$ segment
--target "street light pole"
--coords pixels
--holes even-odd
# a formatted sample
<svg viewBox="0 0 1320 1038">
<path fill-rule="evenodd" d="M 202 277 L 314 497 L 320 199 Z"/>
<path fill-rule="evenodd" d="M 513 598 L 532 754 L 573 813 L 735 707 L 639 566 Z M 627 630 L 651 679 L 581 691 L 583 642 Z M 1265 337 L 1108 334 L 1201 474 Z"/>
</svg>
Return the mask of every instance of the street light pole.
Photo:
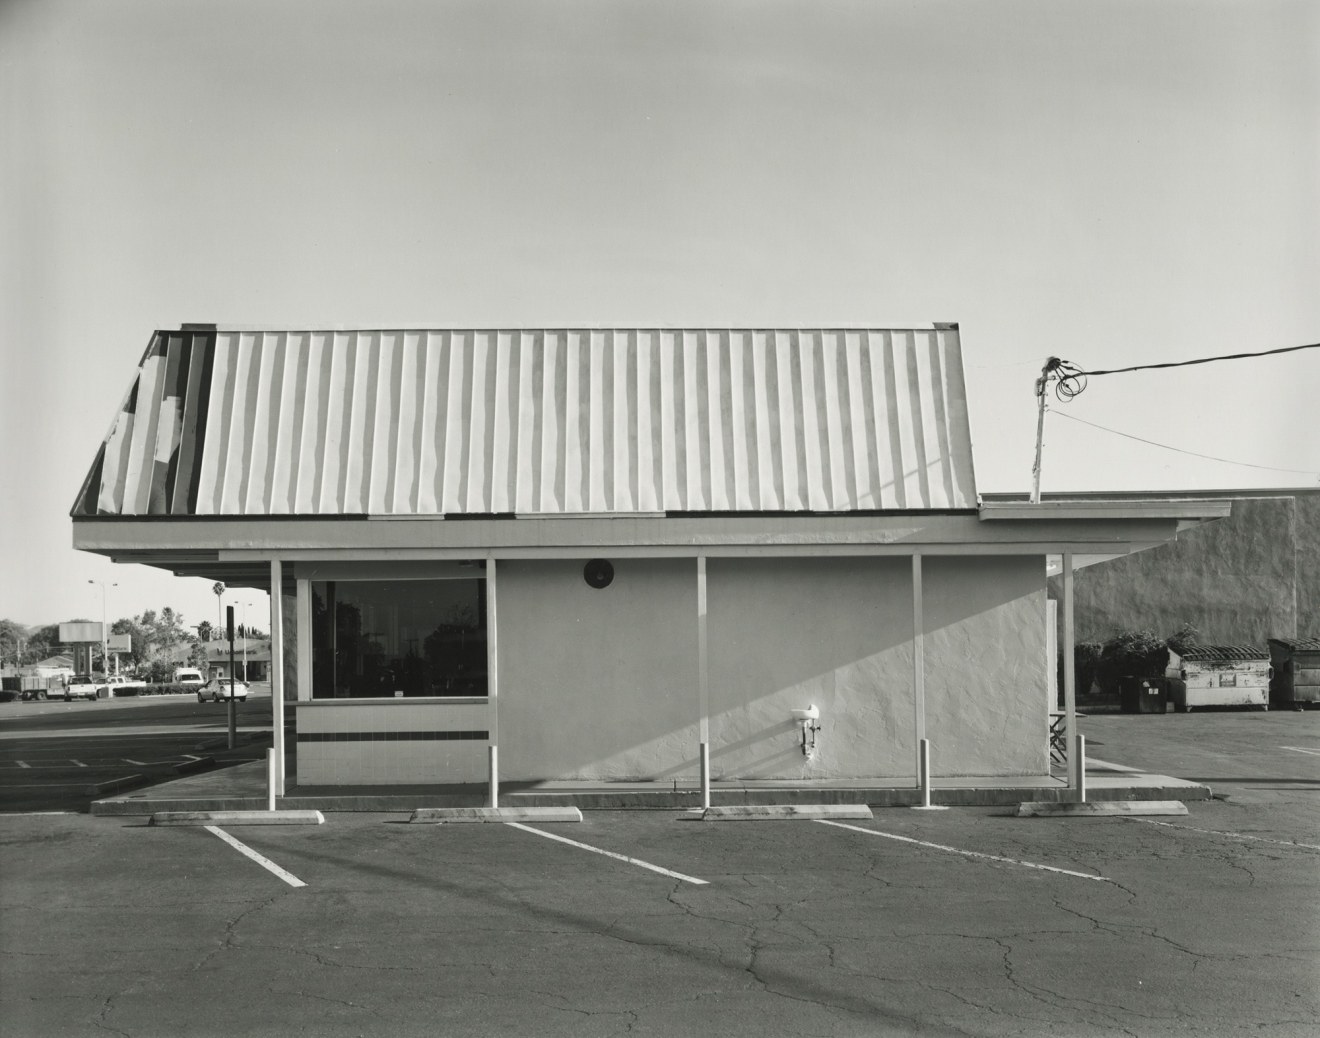
<svg viewBox="0 0 1320 1038">
<path fill-rule="evenodd" d="M 243 634 L 243 670 L 244 674 L 243 681 L 247 683 L 247 668 L 248 664 L 247 657 L 247 643 L 250 633 L 246 625 L 246 607 L 248 603 L 242 602 L 240 606 L 241 625 Z"/>
<path fill-rule="evenodd" d="M 107 608 L 106 602 L 107 594 L 107 587 L 106 582 L 97 580 L 89 579 L 87 583 L 99 585 L 101 589 L 102 605 L 102 621 L 101 625 L 103 657 L 102 655 L 103 671 L 105 676 L 109 676 L 108 642 L 108 634 L 106 622 Z M 110 583 L 109 587 L 118 587 L 117 583 Z"/>
</svg>

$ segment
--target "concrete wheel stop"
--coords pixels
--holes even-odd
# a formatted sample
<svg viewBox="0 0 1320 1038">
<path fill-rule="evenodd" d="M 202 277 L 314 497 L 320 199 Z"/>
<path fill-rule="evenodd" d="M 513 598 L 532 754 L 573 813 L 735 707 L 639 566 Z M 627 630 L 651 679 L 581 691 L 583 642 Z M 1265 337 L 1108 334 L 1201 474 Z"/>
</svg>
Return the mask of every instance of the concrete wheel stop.
<svg viewBox="0 0 1320 1038">
<path fill-rule="evenodd" d="M 1188 810 L 1182 801 L 1161 801 L 1119 800 L 1114 801 L 1060 802 L 1027 802 L 1019 804 L 1016 817 L 1073 817 L 1120 816 L 1187 815 Z"/>
<path fill-rule="evenodd" d="M 530 822 L 582 822 L 582 813 L 578 807 L 527 806 L 523 807 L 481 807 L 421 808 L 415 809 L 409 821 L 413 823 L 437 824 L 441 823 Z"/>
<path fill-rule="evenodd" d="M 870 807 L 864 804 L 766 805 L 747 804 L 693 809 L 681 816 L 681 820 L 708 821 L 846 819 L 859 820 L 868 820 L 874 817 Z"/>
<path fill-rule="evenodd" d="M 324 824 L 324 815 L 318 810 L 277 810 L 271 811 L 259 810 L 175 811 L 155 812 L 150 819 L 149 825 L 239 825 Z"/>
</svg>

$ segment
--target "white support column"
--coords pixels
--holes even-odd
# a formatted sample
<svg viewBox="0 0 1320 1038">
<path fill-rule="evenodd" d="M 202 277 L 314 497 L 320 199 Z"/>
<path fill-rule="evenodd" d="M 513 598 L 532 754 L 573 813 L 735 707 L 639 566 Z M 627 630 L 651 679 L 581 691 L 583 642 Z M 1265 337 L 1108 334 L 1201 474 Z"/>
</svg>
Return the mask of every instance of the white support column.
<svg viewBox="0 0 1320 1038">
<path fill-rule="evenodd" d="M 295 625 L 298 650 L 298 665 L 296 669 L 297 678 L 294 697 L 299 701 L 308 701 L 312 699 L 312 608 L 311 580 L 299 577 L 296 581 L 296 608 Z"/>
<path fill-rule="evenodd" d="M 489 790 L 488 807 L 498 807 L 499 781 L 498 744 L 499 740 L 498 723 L 498 626 L 496 561 L 492 555 L 486 558 L 487 659 L 489 756 Z"/>
<path fill-rule="evenodd" d="M 1065 745 L 1067 749 L 1068 785 L 1071 790 L 1079 790 L 1083 781 L 1080 764 L 1076 750 L 1076 700 L 1075 677 L 1073 559 L 1072 552 L 1064 552 L 1062 558 L 1064 633 L 1063 655 L 1064 659 L 1065 727 Z"/>
<path fill-rule="evenodd" d="M 912 559 L 913 608 L 913 658 L 914 674 L 913 697 L 916 758 L 915 762 L 916 786 L 921 786 L 921 748 L 926 737 L 924 679 L 924 618 L 922 556 L 915 552 Z"/>
<path fill-rule="evenodd" d="M 1077 770 L 1079 778 L 1077 789 L 1077 801 L 1083 803 L 1087 801 L 1087 793 L 1085 769 L 1086 756 L 1085 737 L 1078 733 L 1073 742 L 1074 750 L 1077 760 Z"/>
<path fill-rule="evenodd" d="M 284 658 L 285 652 L 283 624 L 283 568 L 280 559 L 272 559 L 270 565 L 271 672 L 270 677 L 273 714 L 272 745 L 276 752 L 274 762 L 275 794 L 284 796 L 286 779 L 286 757 L 284 715 Z M 301 674 L 310 661 L 310 654 L 300 638 L 297 650 L 297 674 Z"/>
<path fill-rule="evenodd" d="M 702 808 L 710 808 L 709 773 L 709 699 L 707 605 L 707 560 L 705 556 L 697 556 L 697 630 L 699 733 L 700 773 Z"/>
</svg>

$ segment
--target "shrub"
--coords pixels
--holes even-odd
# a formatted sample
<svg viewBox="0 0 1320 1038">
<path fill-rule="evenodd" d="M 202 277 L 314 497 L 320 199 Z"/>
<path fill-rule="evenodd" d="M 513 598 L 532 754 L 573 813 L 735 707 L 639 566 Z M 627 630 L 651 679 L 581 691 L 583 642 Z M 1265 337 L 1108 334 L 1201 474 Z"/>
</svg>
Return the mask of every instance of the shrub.
<svg viewBox="0 0 1320 1038">
<path fill-rule="evenodd" d="M 149 684 L 138 693 L 144 695 L 161 695 L 195 693 L 198 686 L 177 684 L 168 681 Z"/>
<path fill-rule="evenodd" d="M 1097 666 L 1102 647 L 1099 643 L 1083 642 L 1074 644 L 1074 665 L 1075 687 L 1077 695 L 1082 696 L 1089 692 L 1096 679 Z M 1064 702 L 1066 691 L 1064 667 L 1065 656 L 1062 648 L 1058 655 L 1058 669 L 1057 684 L 1059 705 Z"/>
<path fill-rule="evenodd" d="M 1168 648 L 1180 656 L 1184 655 L 1188 648 L 1200 644 L 1200 633 L 1198 628 L 1189 622 L 1184 622 L 1166 641 Z"/>
<path fill-rule="evenodd" d="M 1169 661 L 1169 650 L 1166 642 L 1147 631 L 1122 631 L 1102 645 L 1096 667 L 1096 679 L 1105 693 L 1114 695 L 1118 690 L 1120 680 L 1125 677 L 1148 678 L 1162 677 Z"/>
</svg>

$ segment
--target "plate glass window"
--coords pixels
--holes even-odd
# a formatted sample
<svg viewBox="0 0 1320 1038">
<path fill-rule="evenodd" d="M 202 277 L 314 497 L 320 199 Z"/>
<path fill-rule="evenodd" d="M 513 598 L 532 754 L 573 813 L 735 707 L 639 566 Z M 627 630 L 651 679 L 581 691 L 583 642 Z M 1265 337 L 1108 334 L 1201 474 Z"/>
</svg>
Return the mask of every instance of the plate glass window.
<svg viewBox="0 0 1320 1038">
<path fill-rule="evenodd" d="M 311 581 L 312 608 L 313 698 L 439 697 L 487 695 L 487 681 L 485 580 L 469 579 L 382 581 Z"/>
</svg>

